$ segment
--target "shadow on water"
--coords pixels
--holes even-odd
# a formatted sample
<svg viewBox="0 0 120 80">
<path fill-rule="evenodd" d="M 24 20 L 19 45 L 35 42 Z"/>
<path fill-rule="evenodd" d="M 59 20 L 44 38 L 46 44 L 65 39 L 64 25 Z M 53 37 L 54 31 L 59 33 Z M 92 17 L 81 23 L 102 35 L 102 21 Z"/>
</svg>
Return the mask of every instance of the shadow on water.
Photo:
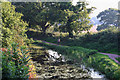
<svg viewBox="0 0 120 80">
<path fill-rule="evenodd" d="M 62 79 L 60 78 L 65 79 L 93 79 L 91 78 L 95 79 L 98 78 L 96 79 L 100 79 L 102 80 L 106 79 L 104 75 L 101 74 L 100 76 L 100 74 L 97 70 L 96 72 L 93 68 L 87 68 L 83 65 L 77 62 L 67 58 L 65 55 L 58 54 L 58 53 L 52 50 L 48 50 L 41 48 L 43 49 L 40 49 L 32 51 L 30 51 L 35 53 L 31 53 L 32 58 L 35 66 L 36 66 L 37 78 L 46 79 Z"/>
</svg>

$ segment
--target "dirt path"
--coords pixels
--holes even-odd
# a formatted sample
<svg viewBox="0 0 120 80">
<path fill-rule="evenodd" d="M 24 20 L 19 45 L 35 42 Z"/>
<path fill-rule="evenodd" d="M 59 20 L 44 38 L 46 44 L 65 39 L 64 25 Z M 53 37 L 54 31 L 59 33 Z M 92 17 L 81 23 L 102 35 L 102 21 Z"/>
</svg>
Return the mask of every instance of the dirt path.
<svg viewBox="0 0 120 80">
<path fill-rule="evenodd" d="M 107 53 L 98 52 L 101 54 L 108 55 L 109 57 L 110 58 L 116 62 L 116 63 L 120 64 L 120 63 L 117 59 L 116 61 L 116 58 L 120 57 L 120 55 L 113 54 Z M 44 41 L 41 42 L 43 42 L 48 43 L 52 45 L 61 46 L 62 46 L 64 45 L 60 45 L 48 42 Z"/>
<path fill-rule="evenodd" d="M 120 57 L 120 55 L 113 54 L 107 53 L 98 52 L 101 54 L 108 55 L 109 57 L 110 58 L 116 62 L 116 63 L 120 64 L 120 63 L 117 59 L 116 61 L 116 58 Z"/>
</svg>

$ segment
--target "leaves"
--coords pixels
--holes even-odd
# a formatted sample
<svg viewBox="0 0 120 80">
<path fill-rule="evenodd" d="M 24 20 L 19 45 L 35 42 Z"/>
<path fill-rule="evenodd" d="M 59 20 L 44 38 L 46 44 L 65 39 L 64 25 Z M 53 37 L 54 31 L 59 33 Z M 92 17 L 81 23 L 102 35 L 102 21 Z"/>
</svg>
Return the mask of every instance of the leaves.
<svg viewBox="0 0 120 80">
<path fill-rule="evenodd" d="M 32 3 L 27 2 L 25 3 L 21 3 L 23 4 L 18 3 L 14 3 L 14 4 L 17 8 L 16 7 L 16 11 L 21 12 L 24 14 L 23 19 L 28 22 L 29 22 L 29 26 L 33 28 L 35 28 L 42 31 L 44 34 L 46 31 L 46 30 L 55 24 L 61 24 L 61 25 L 58 29 L 58 31 L 69 32 L 69 35 L 73 35 L 73 32 L 77 33 L 75 32 L 79 31 L 79 32 L 81 31 L 90 29 L 92 26 L 87 24 L 91 23 L 89 21 L 89 15 L 93 9 L 93 6 L 92 8 L 88 8 L 87 10 L 86 6 L 89 5 L 85 2 L 78 2 L 76 6 L 74 6 L 73 7 L 72 2 L 48 2 Z M 79 21 L 80 20 L 82 21 Z M 35 27 L 36 26 L 38 27 Z"/>
<path fill-rule="evenodd" d="M 88 13 L 88 11 L 84 2 L 80 2 L 76 5 L 78 6 L 72 6 L 65 10 L 64 9 L 65 14 L 64 17 L 65 15 L 64 21 L 67 22 L 60 26 L 62 27 L 60 28 L 62 32 L 63 31 L 69 32 L 69 36 L 72 37 L 73 33 L 73 32 L 78 33 L 84 30 L 85 32 L 85 30 L 89 30 L 92 26 L 88 24 L 90 23 L 89 19 L 89 15 L 90 11 Z M 92 12 L 92 8 L 90 9 Z"/>
<path fill-rule="evenodd" d="M 8 47 L 11 43 L 15 42 L 22 44 L 21 41 L 22 43 L 22 40 L 18 38 L 23 38 L 24 40 L 26 36 L 25 35 L 27 23 L 22 20 L 21 21 L 21 16 L 22 18 L 23 14 L 16 12 L 15 11 L 15 6 L 11 5 L 11 3 L 9 2 L 5 2 L 7 3 L 2 3 L 1 7 L 2 6 L 1 12 L 2 16 L 2 42 L 3 46 L 2 44 L 3 47 Z"/>
<path fill-rule="evenodd" d="M 27 47 L 21 46 L 22 47 L 17 47 L 17 44 L 15 43 L 13 43 L 12 46 L 12 51 L 10 51 L 11 49 L 4 49 L 4 48 L 0 50 L 3 50 L 2 55 L 3 53 L 2 57 L 3 61 L 2 60 L 3 66 L 2 64 L 3 70 L 3 77 L 14 78 L 28 78 L 28 73 L 29 67 L 27 66 L 30 62 L 30 57 L 26 48 Z M 6 50 L 6 52 L 4 51 Z M 8 76 L 5 76 L 6 75 Z"/>
<path fill-rule="evenodd" d="M 99 26 L 98 26 L 97 30 L 101 30 L 112 26 L 118 27 L 118 15 L 117 17 L 118 13 L 118 10 L 116 9 L 110 8 L 108 9 L 103 11 L 98 14 L 97 18 L 99 18 L 101 23 L 103 23 Z"/>
</svg>

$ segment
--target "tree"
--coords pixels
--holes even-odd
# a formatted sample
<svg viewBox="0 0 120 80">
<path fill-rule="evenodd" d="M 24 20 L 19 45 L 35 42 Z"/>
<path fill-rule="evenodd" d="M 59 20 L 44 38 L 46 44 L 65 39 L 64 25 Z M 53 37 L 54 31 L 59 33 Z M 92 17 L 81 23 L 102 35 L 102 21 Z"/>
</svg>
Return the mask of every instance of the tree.
<svg viewBox="0 0 120 80">
<path fill-rule="evenodd" d="M 73 37 L 73 32 L 78 33 L 84 30 L 84 31 L 88 30 L 87 31 L 93 26 L 88 24 L 91 22 L 89 20 L 89 18 L 90 20 L 89 15 L 94 8 L 95 7 L 89 8 L 87 10 L 86 5 L 89 5 L 87 3 L 83 2 L 78 2 L 76 6 L 74 6 L 70 3 L 71 4 L 69 8 L 63 11 L 65 12 L 63 25 L 60 26 L 62 27 L 60 27 L 62 31 L 67 32 L 69 33 L 69 37 Z"/>
<path fill-rule="evenodd" d="M 56 23 L 58 23 L 62 24 L 61 31 L 65 31 L 68 32 L 70 37 L 74 36 L 73 35 L 73 32 L 76 32 L 84 30 L 89 30 L 92 26 L 87 24 L 89 24 L 89 14 L 93 9 L 94 8 L 89 8 L 87 9 L 86 7 L 87 3 L 83 2 L 78 2 L 76 6 L 72 5 L 72 2 L 50 2 L 34 3 L 30 3 L 26 2 L 28 3 L 14 3 L 14 6 L 15 4 L 17 8 L 16 11 L 21 12 L 24 14 L 23 19 L 25 21 L 29 22 L 29 24 L 32 28 L 32 26 L 35 27 L 36 25 L 39 26 L 43 33 L 45 33 L 48 28 L 52 25 Z"/>
<path fill-rule="evenodd" d="M 30 27 L 35 28 L 37 28 L 34 26 L 38 26 L 44 34 L 48 28 L 56 22 L 57 22 L 58 18 L 59 20 L 60 14 L 58 13 L 62 12 L 57 8 L 60 3 L 52 2 L 44 2 L 40 3 L 42 2 L 38 3 L 39 2 L 35 3 L 25 2 L 27 3 L 13 3 L 16 7 L 16 11 L 19 12 L 23 13 L 24 16 L 22 18 L 23 20 L 28 22 Z"/>
<path fill-rule="evenodd" d="M 1 17 L 2 19 L 2 47 L 7 47 L 13 42 L 20 43 L 18 44 L 23 45 L 25 40 L 27 39 L 25 32 L 28 31 L 26 29 L 27 23 L 22 20 L 21 19 L 22 14 L 17 12 L 15 12 L 15 6 L 11 5 L 11 3 L 7 2 L 6 3 L 2 3 L 2 9 L 0 10 L 2 15 Z"/>
<path fill-rule="evenodd" d="M 110 8 L 106 10 L 99 13 L 97 17 L 99 20 L 100 18 L 100 22 L 103 23 L 99 26 L 98 26 L 97 30 L 101 30 L 109 27 L 112 26 L 118 27 L 118 15 L 117 17 L 118 13 L 118 10 L 116 9 Z"/>
<path fill-rule="evenodd" d="M 30 3 L 26 2 L 28 3 L 14 3 L 14 6 L 15 4 L 17 8 L 16 11 L 21 12 L 24 14 L 23 19 L 28 22 L 31 27 L 33 26 L 34 28 L 37 24 L 39 26 L 43 33 L 45 33 L 48 28 L 52 25 L 56 23 L 59 23 L 63 25 L 61 26 L 64 26 L 61 30 L 63 29 L 64 31 L 69 32 L 69 36 L 72 37 L 73 35 L 73 31 L 75 32 L 84 30 L 88 30 L 91 26 L 92 25 L 88 25 L 89 21 L 88 18 L 89 20 L 89 14 L 92 10 L 94 8 L 91 8 L 87 9 L 86 6 L 87 4 L 84 2 L 78 2 L 76 6 L 72 5 L 72 2 L 50 2 L 34 3 Z"/>
</svg>

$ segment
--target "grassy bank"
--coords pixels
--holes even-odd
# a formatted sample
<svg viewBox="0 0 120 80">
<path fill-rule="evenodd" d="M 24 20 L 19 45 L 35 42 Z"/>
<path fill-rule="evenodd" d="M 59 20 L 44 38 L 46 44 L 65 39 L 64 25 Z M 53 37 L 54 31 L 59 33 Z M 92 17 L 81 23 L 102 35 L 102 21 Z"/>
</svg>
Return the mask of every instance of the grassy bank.
<svg viewBox="0 0 120 80">
<path fill-rule="evenodd" d="M 79 61 L 81 61 L 81 63 L 86 65 L 87 66 L 92 67 L 104 74 L 105 74 L 107 78 L 112 79 L 119 80 L 120 78 L 120 73 L 119 69 L 120 71 L 120 66 L 112 60 L 107 56 L 103 55 L 99 53 L 95 50 L 92 50 L 80 47 L 74 47 L 64 46 L 60 46 L 52 45 L 48 43 L 44 43 L 40 41 L 36 41 L 38 42 L 33 43 L 38 45 L 40 46 L 44 46 L 48 48 L 56 51 L 61 54 L 66 55 L 69 57 L 71 58 L 69 59 L 75 59 Z"/>
<path fill-rule="evenodd" d="M 98 50 L 98 51 L 108 53 L 116 54 L 120 55 L 120 51 L 119 53 L 118 49 L 119 51 L 118 46 L 118 34 L 120 34 L 118 30 L 119 29 L 110 28 L 112 29 L 108 29 L 98 32 L 98 33 L 82 34 L 82 33 L 78 36 L 74 36 L 74 38 L 70 38 L 66 36 L 68 35 L 64 33 L 63 35 L 63 32 L 61 36 L 60 33 L 46 33 L 46 35 L 41 35 L 43 34 L 37 31 L 28 31 L 27 33 L 29 38 L 33 38 L 35 41 L 35 39 L 40 40 L 44 40 L 48 42 L 57 43 L 57 41 L 60 37 L 61 41 L 60 44 L 70 46 L 78 46 L 78 47 L 80 46 L 86 48 Z"/>
</svg>

